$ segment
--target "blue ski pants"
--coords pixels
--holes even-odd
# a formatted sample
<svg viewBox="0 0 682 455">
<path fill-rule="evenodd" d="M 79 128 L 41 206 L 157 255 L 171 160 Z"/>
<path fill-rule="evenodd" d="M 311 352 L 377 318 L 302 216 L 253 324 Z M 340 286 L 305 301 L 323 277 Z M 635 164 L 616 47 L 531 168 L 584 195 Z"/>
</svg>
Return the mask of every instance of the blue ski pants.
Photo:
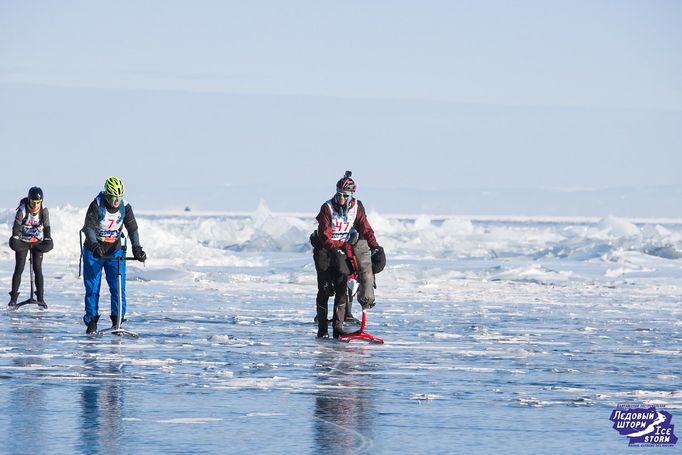
<svg viewBox="0 0 682 455">
<path fill-rule="evenodd" d="M 87 247 L 83 249 L 83 274 L 85 289 L 85 315 L 82 320 L 87 324 L 96 316 L 99 314 L 99 302 L 102 272 L 103 267 L 106 275 L 106 280 L 109 286 L 111 306 L 111 316 L 118 317 L 118 297 L 119 293 L 118 284 L 118 264 L 120 261 L 121 281 L 122 319 L 125 315 L 126 309 L 126 294 L 125 290 L 126 276 L 126 260 L 110 260 L 94 257 L 91 250 Z M 118 249 L 108 256 L 117 257 L 122 257 L 123 253 L 122 249 Z"/>
</svg>

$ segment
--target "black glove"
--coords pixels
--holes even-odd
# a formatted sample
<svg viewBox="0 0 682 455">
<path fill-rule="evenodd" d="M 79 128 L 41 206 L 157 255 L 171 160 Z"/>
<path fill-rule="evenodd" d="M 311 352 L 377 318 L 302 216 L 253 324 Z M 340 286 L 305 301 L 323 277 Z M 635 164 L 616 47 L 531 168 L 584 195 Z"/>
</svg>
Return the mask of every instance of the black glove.
<svg viewBox="0 0 682 455">
<path fill-rule="evenodd" d="M 349 237 L 348 242 L 350 245 L 355 246 L 359 238 L 359 234 L 357 232 L 353 232 Z"/>
<path fill-rule="evenodd" d="M 376 247 L 371 249 L 372 270 L 374 274 L 380 273 L 384 268 L 386 264 L 386 259 L 383 247 L 377 245 Z"/>
<path fill-rule="evenodd" d="M 100 259 L 104 256 L 104 252 L 102 246 L 98 243 L 91 248 L 92 250 L 93 257 L 96 258 Z"/>
<path fill-rule="evenodd" d="M 146 260 L 147 256 L 145 252 L 143 250 L 141 246 L 133 246 L 132 251 L 133 251 L 133 255 L 136 260 L 143 262 Z"/>
<path fill-rule="evenodd" d="M 43 253 L 46 253 L 52 250 L 54 246 L 52 239 L 48 237 L 47 237 L 43 239 L 43 241 L 35 248 L 39 251 Z"/>
<path fill-rule="evenodd" d="M 333 258 L 332 262 L 337 272 L 343 275 L 349 275 L 351 272 L 348 262 L 348 257 L 345 252 L 341 249 L 330 250 Z"/>
<path fill-rule="evenodd" d="M 309 237 L 309 239 L 311 246 L 315 249 L 319 249 L 323 247 L 320 244 L 318 234 L 316 229 L 315 231 L 313 231 Z"/>
<path fill-rule="evenodd" d="M 326 272 L 329 268 L 331 264 L 331 260 L 330 255 L 328 250 L 324 249 L 313 249 L 313 258 L 315 263 L 316 269 L 322 272 Z"/>
</svg>

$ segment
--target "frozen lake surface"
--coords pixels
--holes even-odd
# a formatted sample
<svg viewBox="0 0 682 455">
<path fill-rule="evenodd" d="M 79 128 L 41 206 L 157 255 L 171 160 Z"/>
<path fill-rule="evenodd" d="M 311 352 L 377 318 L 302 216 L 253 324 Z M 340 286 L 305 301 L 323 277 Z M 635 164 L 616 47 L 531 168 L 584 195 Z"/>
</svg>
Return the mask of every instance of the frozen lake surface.
<svg viewBox="0 0 682 455">
<path fill-rule="evenodd" d="M 0 321 L 0 432 L 3 436 L 2 453 L 398 453 L 623 453 L 628 440 L 614 430 L 608 416 L 618 403 L 647 403 L 670 410 L 674 424 L 682 419 L 682 294 L 680 265 L 682 228 L 677 222 L 636 224 L 619 219 L 573 221 L 433 219 L 424 216 L 400 218 L 369 214 L 380 242 L 386 248 L 389 265 L 378 277 L 378 304 L 368 314 L 368 331 L 386 339 L 384 346 L 315 339 L 315 274 L 306 238 L 315 226 L 312 218 L 273 214 L 263 207 L 251 216 L 168 214 L 139 214 L 141 240 L 150 258 L 145 267 L 129 263 L 127 327 L 139 333 L 141 338 L 87 337 L 82 323 L 83 287 L 78 275 L 78 232 L 85 210 L 66 207 L 51 210 L 56 247 L 44 260 L 47 312 L 34 307 L 3 311 Z M 0 279 L 9 287 L 13 265 L 13 254 L 5 245 L 0 251 Z M 103 288 L 100 307 L 108 320 L 108 292 Z M 28 271 L 24 272 L 23 297 L 27 294 Z M 0 213 L 8 223 L 12 211 Z M 7 222 L 0 234 L 9 237 Z"/>
</svg>

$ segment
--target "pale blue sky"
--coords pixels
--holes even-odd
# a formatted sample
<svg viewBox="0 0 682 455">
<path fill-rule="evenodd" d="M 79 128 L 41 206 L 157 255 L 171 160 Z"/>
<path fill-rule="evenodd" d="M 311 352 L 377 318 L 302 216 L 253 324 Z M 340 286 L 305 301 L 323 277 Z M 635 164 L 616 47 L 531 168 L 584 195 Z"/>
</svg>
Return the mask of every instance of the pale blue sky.
<svg viewBox="0 0 682 455">
<path fill-rule="evenodd" d="M 0 146 L 5 164 L 15 159 L 44 162 L 51 172 L 36 179 L 46 186 L 99 186 L 106 175 L 118 174 L 139 192 L 147 185 L 186 187 L 210 185 L 307 186 L 317 192 L 328 189 L 346 168 L 351 168 L 364 188 L 458 189 L 463 188 L 591 188 L 682 184 L 682 3 L 675 1 L 494 1 L 472 2 L 338 1 L 190 2 L 169 1 L 119 2 L 89 1 L 38 2 L 0 1 Z M 3 193 L 26 186 L 27 175 L 6 164 L 1 171 Z"/>
</svg>

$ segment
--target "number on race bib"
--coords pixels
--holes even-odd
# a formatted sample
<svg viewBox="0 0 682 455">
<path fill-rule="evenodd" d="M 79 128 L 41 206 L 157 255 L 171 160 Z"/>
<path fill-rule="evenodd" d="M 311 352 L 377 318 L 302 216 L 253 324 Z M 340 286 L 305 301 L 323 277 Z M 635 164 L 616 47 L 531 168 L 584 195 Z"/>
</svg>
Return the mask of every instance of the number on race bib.
<svg viewBox="0 0 682 455">
<path fill-rule="evenodd" d="M 345 221 L 347 222 L 338 221 L 337 223 L 336 221 L 336 230 L 341 232 L 345 232 L 349 230 L 350 222 Z"/>
</svg>

